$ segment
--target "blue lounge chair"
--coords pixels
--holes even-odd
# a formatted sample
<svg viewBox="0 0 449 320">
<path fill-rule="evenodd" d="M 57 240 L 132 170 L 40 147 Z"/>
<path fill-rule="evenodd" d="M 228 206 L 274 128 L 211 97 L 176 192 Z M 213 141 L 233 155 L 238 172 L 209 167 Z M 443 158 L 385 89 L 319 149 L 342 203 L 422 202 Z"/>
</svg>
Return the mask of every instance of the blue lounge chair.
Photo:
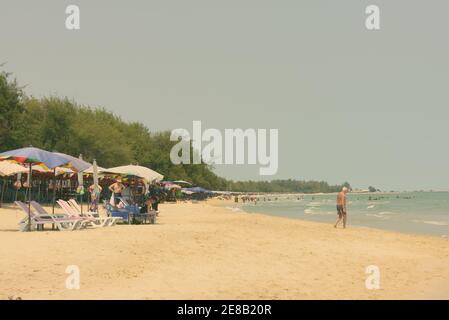
<svg viewBox="0 0 449 320">
<path fill-rule="evenodd" d="M 154 224 L 156 221 L 155 214 L 149 213 L 141 213 L 139 207 L 134 205 L 130 205 L 125 199 L 119 198 L 123 204 L 124 208 L 119 208 L 112 206 L 109 202 L 105 201 L 105 208 L 107 212 L 108 216 L 115 217 L 122 217 L 123 221 L 129 224 L 140 224 L 149 223 Z"/>
<path fill-rule="evenodd" d="M 126 223 L 130 224 L 132 219 L 132 212 L 126 209 L 120 209 L 113 206 L 109 203 L 106 200 L 104 204 L 108 216 L 111 217 L 123 218 L 122 219 L 122 221 Z"/>
</svg>

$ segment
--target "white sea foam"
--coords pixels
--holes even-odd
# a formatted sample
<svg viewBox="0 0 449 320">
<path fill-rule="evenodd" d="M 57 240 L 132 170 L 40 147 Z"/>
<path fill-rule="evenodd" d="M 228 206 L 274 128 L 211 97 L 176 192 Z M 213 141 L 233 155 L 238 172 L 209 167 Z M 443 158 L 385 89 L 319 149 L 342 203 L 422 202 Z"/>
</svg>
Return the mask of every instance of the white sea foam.
<svg viewBox="0 0 449 320">
<path fill-rule="evenodd" d="M 447 221 L 440 221 L 418 220 L 413 220 L 413 222 L 420 223 L 428 224 L 432 225 L 445 226 L 449 226 L 449 222 Z"/>
<path fill-rule="evenodd" d="M 380 214 L 378 215 L 395 215 L 400 213 L 398 213 L 388 211 L 383 211 L 378 213 Z"/>
<path fill-rule="evenodd" d="M 318 207 L 322 204 L 319 202 L 311 202 L 307 204 L 307 206 L 312 207 Z"/>
<path fill-rule="evenodd" d="M 368 227 L 383 228 L 400 231 L 424 233 L 449 235 L 449 216 L 442 216 L 449 212 L 449 193 L 424 192 L 405 194 L 397 199 L 395 195 L 386 195 L 382 198 L 375 198 L 379 195 L 357 195 L 349 194 L 348 199 L 348 210 L 350 221 L 355 218 L 359 225 Z M 280 201 L 260 202 L 257 207 L 252 204 L 235 205 L 243 210 L 256 211 L 259 206 L 263 211 L 283 216 L 308 219 L 333 223 L 336 215 L 335 206 L 335 195 L 326 195 L 322 196 L 312 195 L 289 195 L 290 198 L 286 200 L 278 195 L 272 195 L 271 199 L 278 197 Z M 415 221 L 412 219 L 420 219 Z"/>
<path fill-rule="evenodd" d="M 334 215 L 335 213 L 336 212 L 324 211 L 320 211 L 320 208 L 312 207 L 313 208 L 308 208 L 304 210 L 304 213 L 310 215 Z"/>
<path fill-rule="evenodd" d="M 385 220 L 387 219 L 391 219 L 390 218 L 389 216 L 385 216 L 380 214 L 372 214 L 368 213 L 367 215 L 366 213 L 366 216 L 370 216 Z"/>
</svg>

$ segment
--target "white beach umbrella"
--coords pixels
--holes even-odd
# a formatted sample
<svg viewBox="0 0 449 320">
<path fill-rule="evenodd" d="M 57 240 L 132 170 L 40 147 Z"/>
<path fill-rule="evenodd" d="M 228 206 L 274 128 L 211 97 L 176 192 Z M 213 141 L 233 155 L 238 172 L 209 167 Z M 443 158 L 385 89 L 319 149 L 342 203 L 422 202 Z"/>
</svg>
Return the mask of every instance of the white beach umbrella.
<svg viewBox="0 0 449 320">
<path fill-rule="evenodd" d="M 142 166 L 132 165 L 126 165 L 128 166 L 123 166 L 106 169 L 102 172 L 108 174 L 113 174 L 129 176 L 135 176 L 141 178 L 150 183 L 154 181 L 159 181 L 163 179 L 163 175 L 155 171 L 148 168 Z"/>
<path fill-rule="evenodd" d="M 173 183 L 181 185 L 192 185 L 192 183 L 182 180 L 175 180 L 177 181 L 173 181 Z"/>
<path fill-rule="evenodd" d="M 93 174 L 94 172 L 94 166 L 92 165 L 91 167 L 83 171 L 84 174 Z M 96 164 L 96 160 L 95 162 L 96 166 L 97 174 L 102 172 L 106 170 L 108 169 L 106 169 L 101 167 Z"/>
</svg>

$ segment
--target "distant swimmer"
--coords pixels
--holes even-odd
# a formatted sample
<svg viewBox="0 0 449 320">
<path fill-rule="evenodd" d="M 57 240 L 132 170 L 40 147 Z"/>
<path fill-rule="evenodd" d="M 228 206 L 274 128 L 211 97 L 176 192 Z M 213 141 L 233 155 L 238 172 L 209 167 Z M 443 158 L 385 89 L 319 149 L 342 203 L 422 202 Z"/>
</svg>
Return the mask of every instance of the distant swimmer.
<svg viewBox="0 0 449 320">
<path fill-rule="evenodd" d="M 334 226 L 336 229 L 338 225 L 341 221 L 343 224 L 343 228 L 347 227 L 346 226 L 347 215 L 346 206 L 346 193 L 348 192 L 348 188 L 347 187 L 343 187 L 341 191 L 338 193 L 337 198 L 337 211 L 338 217 Z"/>
</svg>

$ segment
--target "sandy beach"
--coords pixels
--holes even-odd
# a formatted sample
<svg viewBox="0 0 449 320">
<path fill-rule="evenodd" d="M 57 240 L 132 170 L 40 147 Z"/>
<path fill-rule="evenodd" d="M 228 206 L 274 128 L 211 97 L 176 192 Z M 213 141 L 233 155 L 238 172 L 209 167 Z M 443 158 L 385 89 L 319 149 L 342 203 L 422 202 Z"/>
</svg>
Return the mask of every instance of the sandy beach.
<svg viewBox="0 0 449 320">
<path fill-rule="evenodd" d="M 332 225 L 233 211 L 216 205 L 217 200 L 206 203 L 161 204 L 161 213 L 156 225 L 123 225 L 107 228 L 68 232 L 49 231 L 25 233 L 17 231 L 17 223 L 24 214 L 10 205 L 0 209 L 0 299 L 16 298 L 29 299 L 408 299 L 449 299 L 449 239 L 428 236 L 416 236 L 364 228 L 334 229 Z M 380 290 L 367 290 L 365 268 L 370 265 L 377 265 L 381 271 Z M 66 267 L 73 264 L 80 268 L 81 284 L 79 289 L 66 289 Z"/>
</svg>

